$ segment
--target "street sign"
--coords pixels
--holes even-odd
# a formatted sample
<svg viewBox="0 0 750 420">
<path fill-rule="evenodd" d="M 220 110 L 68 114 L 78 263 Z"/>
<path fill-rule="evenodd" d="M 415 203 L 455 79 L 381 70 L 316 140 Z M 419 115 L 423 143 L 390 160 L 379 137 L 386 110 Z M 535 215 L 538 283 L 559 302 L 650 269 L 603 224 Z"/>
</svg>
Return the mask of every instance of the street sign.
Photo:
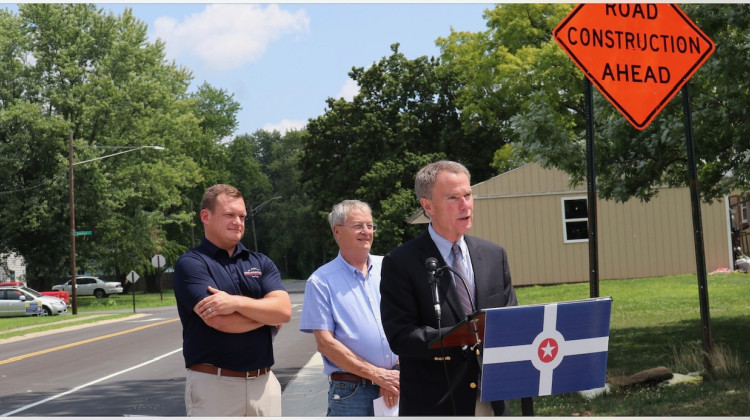
<svg viewBox="0 0 750 420">
<path fill-rule="evenodd" d="M 141 277 L 133 270 L 131 270 L 131 272 L 127 274 L 126 279 L 133 284 L 137 282 L 136 281 Z"/>
<path fill-rule="evenodd" d="M 164 267 L 166 262 L 164 256 L 160 254 L 155 254 L 152 258 L 151 260 L 152 264 L 155 268 L 160 268 Z"/>
<path fill-rule="evenodd" d="M 92 235 L 92 231 L 75 231 L 75 236 L 88 236 Z"/>
<path fill-rule="evenodd" d="M 626 3 L 610 4 L 588 3 L 579 5 L 553 30 L 553 37 L 602 94 L 616 107 L 635 128 L 644 130 L 716 49 L 713 43 L 675 4 L 642 4 Z"/>
</svg>

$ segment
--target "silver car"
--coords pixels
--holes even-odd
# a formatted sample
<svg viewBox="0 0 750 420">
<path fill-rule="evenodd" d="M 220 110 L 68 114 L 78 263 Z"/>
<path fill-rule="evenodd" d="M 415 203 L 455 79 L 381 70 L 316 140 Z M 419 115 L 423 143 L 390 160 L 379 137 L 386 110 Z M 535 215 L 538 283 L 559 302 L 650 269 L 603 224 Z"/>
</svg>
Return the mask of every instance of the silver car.
<svg viewBox="0 0 750 420">
<path fill-rule="evenodd" d="M 111 294 L 119 294 L 123 292 L 123 288 L 120 282 L 105 281 L 97 277 L 89 276 L 76 276 L 76 294 L 80 296 L 87 295 L 92 295 L 98 298 L 106 297 Z M 72 297 L 72 290 L 71 279 L 62 284 L 53 286 L 52 290 L 69 292 Z"/>
<path fill-rule="evenodd" d="M 42 295 L 36 291 L 27 287 L 21 286 L 2 286 L 0 289 L 0 316 L 5 317 L 14 316 L 37 315 L 58 315 L 67 313 L 67 304 L 62 300 L 55 297 Z"/>
</svg>

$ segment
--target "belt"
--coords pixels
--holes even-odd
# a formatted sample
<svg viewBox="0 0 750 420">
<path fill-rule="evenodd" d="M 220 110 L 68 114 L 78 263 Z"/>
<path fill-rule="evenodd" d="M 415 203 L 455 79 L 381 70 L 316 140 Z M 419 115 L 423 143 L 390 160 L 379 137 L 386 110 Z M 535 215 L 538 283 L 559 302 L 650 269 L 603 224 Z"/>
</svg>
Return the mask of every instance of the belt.
<svg viewBox="0 0 750 420">
<path fill-rule="evenodd" d="M 238 377 L 247 379 L 251 379 L 265 374 L 271 371 L 271 367 L 267 367 L 249 371 L 237 371 L 221 368 L 207 364 L 193 364 L 188 367 L 188 369 L 198 372 L 210 374 L 216 374 L 220 376 L 233 377 Z"/>
<path fill-rule="evenodd" d="M 366 384 L 370 385 L 374 385 L 376 384 L 372 381 L 354 374 L 343 372 L 333 372 L 330 376 L 331 380 L 350 382 Z"/>
</svg>

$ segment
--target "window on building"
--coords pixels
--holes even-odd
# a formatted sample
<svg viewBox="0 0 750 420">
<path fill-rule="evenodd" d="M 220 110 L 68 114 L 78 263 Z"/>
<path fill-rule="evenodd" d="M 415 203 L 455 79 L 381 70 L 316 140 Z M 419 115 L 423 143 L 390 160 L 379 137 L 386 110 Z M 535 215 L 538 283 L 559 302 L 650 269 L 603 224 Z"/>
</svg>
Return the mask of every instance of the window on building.
<svg viewBox="0 0 750 420">
<path fill-rule="evenodd" d="M 587 197 L 569 197 L 562 199 L 562 208 L 564 243 L 588 242 L 588 218 Z"/>
<path fill-rule="evenodd" d="M 741 220 L 743 224 L 747 224 L 748 222 L 748 208 L 747 199 L 746 197 L 742 197 L 740 204 L 741 214 Z"/>
</svg>

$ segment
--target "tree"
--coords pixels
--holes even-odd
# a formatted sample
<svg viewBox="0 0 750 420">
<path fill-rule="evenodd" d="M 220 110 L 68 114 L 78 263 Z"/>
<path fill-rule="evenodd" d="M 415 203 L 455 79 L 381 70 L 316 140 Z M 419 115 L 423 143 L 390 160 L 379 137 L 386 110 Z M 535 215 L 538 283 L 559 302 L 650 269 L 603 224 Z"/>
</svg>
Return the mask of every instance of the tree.
<svg viewBox="0 0 750 420">
<path fill-rule="evenodd" d="M 572 184 L 582 183 L 586 176 L 585 153 L 585 117 L 583 109 L 583 75 L 551 38 L 552 31 L 573 5 L 519 5 L 500 5 L 486 14 L 489 30 L 478 34 L 453 34 L 441 43 L 444 63 L 456 67 L 465 85 L 457 99 L 464 115 L 477 115 L 478 122 L 491 124 L 498 118 L 507 122 L 496 124 L 513 143 L 546 167 L 557 167 L 570 175 Z M 750 89 L 748 44 L 746 40 L 750 31 L 750 5 L 685 5 L 685 12 L 717 44 L 715 53 L 690 81 L 692 116 L 701 195 L 706 201 L 718 198 L 733 190 L 747 190 L 750 159 L 747 159 L 750 140 L 743 133 L 748 131 L 746 99 Z M 684 118 L 680 99 L 673 100 L 645 130 L 637 131 L 597 92 L 594 96 L 594 120 L 597 185 L 599 197 L 621 201 L 633 198 L 649 201 L 662 186 L 687 186 L 687 172 Z"/>
<path fill-rule="evenodd" d="M 243 192 L 249 212 L 266 201 L 270 199 L 254 217 L 259 251 L 266 254 L 275 261 L 283 275 L 287 277 L 299 278 L 308 276 L 316 267 L 315 252 L 319 244 L 327 240 L 329 235 L 321 235 L 321 232 L 312 226 L 318 226 L 317 215 L 310 211 L 310 200 L 301 188 L 301 173 L 299 162 L 302 152 L 302 133 L 298 131 L 287 132 L 283 135 L 277 131 L 269 132 L 261 129 L 252 134 L 246 134 L 235 137 L 228 146 L 229 153 L 236 164 L 231 166 L 232 177 Z M 254 248 L 251 225 L 248 221 L 243 242 L 250 249 Z M 276 201 L 273 197 L 282 197 Z"/>
<path fill-rule="evenodd" d="M 305 188 L 312 201 L 312 208 L 321 215 L 318 229 L 327 229 L 322 218 L 334 204 L 344 199 L 365 198 L 373 208 L 374 218 L 383 228 L 379 229 L 376 250 L 388 250 L 414 235 L 404 221 L 420 207 L 412 192 L 416 169 L 415 162 L 425 163 L 424 156 L 447 158 L 465 163 L 476 179 L 485 179 L 491 172 L 492 153 L 502 141 L 488 131 L 475 130 L 467 133 L 462 126 L 454 99 L 457 82 L 452 72 L 441 68 L 438 59 L 423 57 L 410 60 L 398 51 L 398 44 L 393 44 L 391 56 L 385 57 L 367 69 L 355 68 L 348 74 L 360 86 L 360 93 L 351 100 L 328 98 L 325 114 L 309 121 L 303 140 L 302 172 Z M 336 247 L 332 246 L 322 260 L 330 259 Z"/>
<path fill-rule="evenodd" d="M 574 71 L 576 67 L 551 39 L 552 30 L 571 9 L 573 5 L 557 4 L 503 4 L 485 12 L 488 30 L 477 33 L 452 31 L 448 37 L 438 39 L 437 44 L 441 50 L 441 57 L 444 67 L 455 73 L 460 83 L 456 95 L 456 100 L 465 129 L 470 132 L 483 128 L 501 138 L 492 150 L 495 154 L 492 165 L 500 174 L 529 161 L 535 152 L 522 143 L 513 121 L 514 116 L 523 111 L 536 96 L 550 97 L 548 105 L 550 111 L 560 116 L 562 128 L 578 124 L 580 113 L 583 109 L 583 94 L 577 89 L 581 84 L 582 77 Z"/>
<path fill-rule="evenodd" d="M 504 146 L 497 150 L 495 152 L 491 165 L 500 174 L 519 167 L 533 160 L 533 157 L 529 155 L 526 151 L 517 144 L 511 143 L 506 143 Z"/>
<path fill-rule="evenodd" d="M 169 236 L 185 230 L 174 227 L 188 226 L 193 216 L 187 212 L 187 194 L 204 180 L 194 156 L 206 156 L 206 150 L 197 150 L 198 140 L 226 134 L 226 125 L 232 126 L 233 104 L 206 85 L 195 95 L 187 94 L 191 73 L 165 61 L 164 44 L 147 42 L 146 27 L 127 10 L 121 16 L 105 15 L 93 5 L 20 4 L 18 16 L 0 10 L 0 52 L 2 56 L 0 90 L 0 153 L 4 164 L 0 171 L 3 199 L 0 214 L 5 223 L 0 226 L 0 250 L 20 252 L 27 261 L 29 279 L 40 288 L 45 288 L 69 272 L 68 135 L 73 133 L 76 162 L 93 159 L 128 148 L 150 145 L 165 146 L 165 151 L 142 150 L 75 166 L 75 197 L 77 229 L 94 231 L 92 236 L 78 242 L 79 268 L 123 275 L 131 269 L 148 267 L 151 255 L 162 251 L 171 262 L 188 246 L 185 236 Z M 207 103 L 225 105 L 207 109 L 199 108 L 203 97 Z"/>
</svg>

